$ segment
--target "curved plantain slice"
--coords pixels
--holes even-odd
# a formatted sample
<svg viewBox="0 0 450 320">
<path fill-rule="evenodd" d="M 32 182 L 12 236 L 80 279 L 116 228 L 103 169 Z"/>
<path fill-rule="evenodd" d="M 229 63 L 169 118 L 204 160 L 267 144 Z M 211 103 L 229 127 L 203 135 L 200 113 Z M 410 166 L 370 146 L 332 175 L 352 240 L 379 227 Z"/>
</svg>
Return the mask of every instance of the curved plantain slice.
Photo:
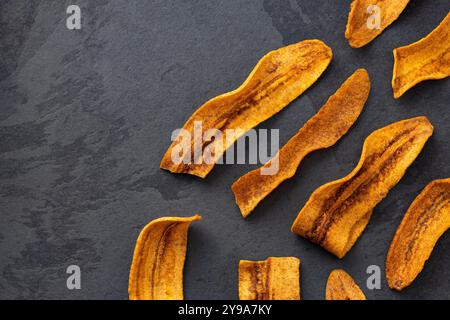
<svg viewBox="0 0 450 320">
<path fill-rule="evenodd" d="M 189 218 L 167 217 L 157 219 L 149 223 L 141 232 L 138 238 L 135 249 L 129 277 L 129 298 L 132 300 L 183 300 L 183 271 L 187 246 L 187 235 L 190 224 L 194 221 L 201 220 L 201 216 L 197 215 Z"/>
<path fill-rule="evenodd" d="M 300 300 L 300 259 L 293 257 L 289 257 L 277 258 L 271 257 L 264 261 L 253 261 L 241 260 L 239 266 L 239 300 Z"/>
<path fill-rule="evenodd" d="M 357 284 L 354 281 L 350 275 L 343 270 L 333 270 L 330 274 L 327 282 L 326 289 L 326 300 L 367 300 L 364 294 Z"/>
<path fill-rule="evenodd" d="M 394 49 L 394 66 L 392 84 L 395 99 L 400 98 L 404 93 L 419 83 L 428 80 L 436 80 L 445 78 L 450 76 L 450 12 L 437 28 L 424 38 L 410 45 Z"/>
<path fill-rule="evenodd" d="M 387 256 L 386 269 L 387 280 L 390 288 L 395 289 L 400 291 L 411 284 L 422 270 L 426 261 L 428 260 L 436 243 L 443 233 L 447 231 L 450 226 L 450 178 L 447 179 L 434 181 L 427 186 L 411 205 L 403 219 L 396 233 Z"/>
<path fill-rule="evenodd" d="M 354 48 L 359 48 L 368 44 L 378 36 L 390 25 L 396 20 L 404 10 L 409 2 L 409 0 L 354 0 L 351 4 L 351 8 L 348 19 L 345 35 L 348 40 L 351 47 Z M 375 27 L 369 28 L 368 21 L 372 15 L 379 13 L 380 23 L 379 28 Z M 379 7 L 379 12 L 371 11 L 371 6 L 375 6 Z"/>
<path fill-rule="evenodd" d="M 247 131 L 276 114 L 310 87 L 321 75 L 325 71 L 332 59 L 332 50 L 320 40 L 307 40 L 271 52 L 261 59 L 244 83 L 236 90 L 219 96 L 208 101 L 193 114 L 183 127 L 193 138 L 187 142 L 182 140 L 186 138 L 179 135 L 168 149 L 161 162 L 160 167 L 174 173 L 183 173 L 205 178 L 223 154 L 240 136 L 244 135 Z M 197 138 L 194 133 L 195 123 L 201 123 L 203 133 L 209 130 L 220 131 L 224 139 L 210 139 L 205 141 L 200 134 Z M 207 147 L 209 151 L 208 154 L 213 155 L 211 159 L 204 159 L 203 153 Z M 190 150 L 180 150 L 180 144 L 191 144 Z M 172 155 L 184 161 L 178 164 L 172 161 Z M 227 136 L 227 128 L 236 130 L 235 134 Z"/>
<path fill-rule="evenodd" d="M 244 218 L 248 216 L 257 205 L 284 181 L 294 176 L 298 167 L 305 156 L 314 151 L 332 146 L 346 133 L 358 118 L 368 97 L 370 90 L 370 80 L 367 71 L 363 69 L 359 69 L 349 78 L 327 102 L 316 115 L 309 120 L 304 126 L 279 152 L 276 156 L 278 161 L 278 172 L 271 175 L 264 175 L 261 168 L 250 172 L 238 179 L 232 186 L 236 201 Z M 263 169 L 271 168 L 273 159 L 263 166 Z"/>
<path fill-rule="evenodd" d="M 418 117 L 397 122 L 376 131 L 367 138 L 364 144 L 361 158 L 356 168 L 347 176 L 339 180 L 321 186 L 314 192 L 296 219 L 291 230 L 295 233 L 321 246 L 341 259 L 350 250 L 365 228 L 369 221 L 374 208 L 400 180 L 407 169 L 419 154 L 433 132 L 433 128 L 427 117 Z"/>
</svg>

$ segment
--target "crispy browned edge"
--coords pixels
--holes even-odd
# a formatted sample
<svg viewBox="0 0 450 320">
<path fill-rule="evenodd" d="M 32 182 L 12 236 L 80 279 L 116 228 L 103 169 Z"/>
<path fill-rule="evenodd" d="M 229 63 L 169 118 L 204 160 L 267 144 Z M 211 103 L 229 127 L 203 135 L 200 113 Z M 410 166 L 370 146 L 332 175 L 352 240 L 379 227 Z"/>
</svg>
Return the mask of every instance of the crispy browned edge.
<svg viewBox="0 0 450 320">
<path fill-rule="evenodd" d="M 306 238 L 315 243 L 317 243 L 327 250 L 335 255 L 339 258 L 343 258 L 346 254 L 353 246 L 356 241 L 360 236 L 368 222 L 363 225 L 363 229 L 358 230 L 358 235 L 351 246 L 343 252 L 335 250 L 337 248 L 331 248 L 330 244 L 323 241 L 318 242 L 304 234 L 302 230 L 306 228 L 302 225 L 305 223 L 303 215 L 303 211 L 313 205 L 313 203 L 321 192 L 331 186 L 342 184 L 354 178 L 360 171 L 366 161 L 366 155 L 368 146 L 377 134 L 393 126 L 401 125 L 405 123 L 417 121 L 422 122 L 428 127 L 428 134 L 424 131 L 422 134 L 426 133 L 426 139 L 416 156 L 418 156 L 425 145 L 426 142 L 433 133 L 433 127 L 427 118 L 422 116 L 396 122 L 375 131 L 365 140 L 360 160 L 356 168 L 344 178 L 328 183 L 315 190 L 308 201 L 298 215 L 293 224 L 291 230 L 294 233 Z M 368 219 L 370 219 L 373 208 L 368 208 Z M 328 239 L 326 236 L 324 240 Z"/>
<path fill-rule="evenodd" d="M 370 43 L 388 28 L 391 24 L 397 20 L 408 4 L 410 0 L 395 0 L 383 1 L 380 6 L 380 1 L 368 1 L 354 0 L 351 4 L 345 34 L 346 39 L 349 41 L 349 45 L 353 48 L 360 48 Z M 368 9 L 369 5 L 377 5 L 380 7 L 381 21 L 381 29 L 372 29 L 367 28 L 367 20 L 369 16 Z M 387 19 L 387 23 L 383 23 L 386 16 L 386 11 L 388 11 L 387 6 L 394 13 Z M 364 37 L 356 37 L 361 30 L 365 30 Z M 359 15 L 364 12 L 364 16 L 363 20 Z M 395 8 L 395 10 L 391 9 Z"/>
<path fill-rule="evenodd" d="M 300 259 L 293 257 L 270 257 L 263 261 L 257 261 L 241 260 L 239 264 L 239 300 L 300 300 L 301 293 L 300 284 Z M 262 292 L 258 292 L 258 287 L 264 287 Z"/>
<path fill-rule="evenodd" d="M 324 67 L 318 73 L 314 80 L 308 86 L 304 88 L 293 97 L 289 97 L 290 101 L 282 101 L 286 99 L 279 99 L 277 106 L 273 109 L 278 109 L 269 116 L 264 116 L 253 124 L 248 128 L 237 128 L 244 130 L 241 136 L 247 131 L 258 124 L 266 120 L 286 107 L 291 102 L 305 91 L 319 79 L 322 73 L 326 70 L 332 59 L 333 55 L 331 48 L 327 46 L 324 42 L 315 39 L 313 40 L 305 40 L 270 52 L 261 59 L 245 81 L 240 87 L 233 91 L 223 94 L 212 99 L 207 102 L 196 111 L 188 120 L 183 127 L 184 129 L 192 127 L 193 122 L 202 119 L 197 119 L 198 115 L 208 109 L 214 108 L 214 105 L 219 101 L 229 99 L 239 94 L 244 91 L 256 80 L 255 77 L 264 77 L 268 74 L 272 74 L 277 71 L 278 66 L 271 63 L 271 59 L 283 50 L 288 50 L 297 46 L 300 47 L 308 45 L 313 45 L 321 47 L 324 60 Z M 179 173 L 190 174 L 201 178 L 205 178 L 213 168 L 215 164 L 207 164 L 202 162 L 202 164 L 173 164 L 171 157 L 172 150 L 178 141 L 176 139 L 171 145 L 165 154 L 160 164 L 160 168 L 167 170 L 173 173 Z M 226 124 L 229 119 L 225 118 L 220 121 L 226 123 L 219 128 L 203 128 L 204 131 L 211 129 L 217 129 L 223 131 L 227 129 Z M 231 146 L 238 138 L 237 136 L 232 139 L 225 139 L 227 142 L 232 140 Z M 222 155 L 227 148 L 225 146 L 224 150 L 215 155 Z M 253 98 L 249 97 L 247 99 L 251 100 Z"/>
<path fill-rule="evenodd" d="M 409 90 L 421 82 L 429 80 L 437 80 L 449 77 L 450 75 L 450 11 L 442 22 L 430 34 L 418 41 L 409 45 L 397 48 L 393 50 L 394 58 L 394 62 L 392 82 L 392 86 L 394 94 L 394 98 L 398 99 Z M 410 50 L 414 50 L 416 48 L 421 49 L 425 46 L 425 50 L 431 48 L 427 43 L 435 41 L 440 44 L 447 44 L 447 47 L 440 57 L 437 58 L 426 64 L 427 67 L 433 63 L 437 63 L 437 70 L 432 70 L 435 72 L 431 72 L 428 70 L 422 74 L 416 75 L 413 81 L 402 84 L 400 69 L 405 66 L 402 65 L 403 58 L 402 56 Z M 444 33 L 448 40 L 436 39 L 445 27 L 448 31 Z M 411 75 L 414 70 L 408 70 L 405 74 Z M 413 55 L 413 53 L 409 53 L 409 55 Z"/>
<path fill-rule="evenodd" d="M 191 217 L 164 217 L 153 220 L 142 229 L 137 240 L 133 256 L 132 264 L 130 270 L 128 291 L 130 300 L 183 300 L 183 274 L 184 264 L 187 248 L 187 235 L 190 224 L 195 221 L 201 220 L 201 215 L 196 215 Z M 151 267 L 155 270 L 161 266 L 156 265 L 162 259 L 157 255 L 164 255 L 164 252 L 159 252 L 160 247 L 160 243 L 157 244 L 157 251 L 146 257 L 142 257 L 148 252 L 148 241 L 163 241 L 163 237 L 167 235 L 167 229 L 181 225 L 186 228 L 177 235 L 178 239 L 174 239 L 178 241 L 175 245 L 175 249 L 179 249 L 177 259 L 171 267 L 161 272 L 153 272 L 153 278 L 156 273 L 167 276 L 174 285 L 171 289 L 177 291 L 171 296 L 164 292 L 153 292 L 153 284 L 161 279 L 151 281 L 144 276 L 141 268 L 150 267 L 147 259 L 153 259 Z M 151 239 L 153 230 L 159 225 L 164 223 L 168 224 L 160 239 Z M 165 249 L 171 245 L 163 242 Z M 150 291 L 153 293 L 147 295 L 146 291 Z"/>
<path fill-rule="evenodd" d="M 360 288 L 349 274 L 343 270 L 333 270 L 330 274 L 327 281 L 326 290 L 326 300 L 367 300 L 364 294 Z"/>
<path fill-rule="evenodd" d="M 392 242 L 387 256 L 386 265 L 386 275 L 388 282 L 390 288 L 400 291 L 412 284 L 412 283 L 424 268 L 426 262 L 429 258 L 439 238 L 447 231 L 450 226 L 450 178 L 445 179 L 436 180 L 427 185 L 410 206 L 397 230 Z M 442 215 L 437 216 L 438 212 Z"/>
<path fill-rule="evenodd" d="M 237 204 L 244 218 L 248 217 L 260 202 L 264 199 L 284 181 L 293 177 L 302 161 L 308 154 L 317 150 L 330 147 L 346 134 L 358 118 L 362 111 L 369 95 L 371 86 L 369 75 L 365 69 L 357 69 L 328 100 L 318 113 L 309 120 L 281 149 L 276 156 L 279 161 L 279 171 L 273 175 L 263 175 L 260 168 L 254 170 L 239 178 L 231 187 Z M 273 159 L 262 167 L 265 168 L 270 166 Z"/>
</svg>

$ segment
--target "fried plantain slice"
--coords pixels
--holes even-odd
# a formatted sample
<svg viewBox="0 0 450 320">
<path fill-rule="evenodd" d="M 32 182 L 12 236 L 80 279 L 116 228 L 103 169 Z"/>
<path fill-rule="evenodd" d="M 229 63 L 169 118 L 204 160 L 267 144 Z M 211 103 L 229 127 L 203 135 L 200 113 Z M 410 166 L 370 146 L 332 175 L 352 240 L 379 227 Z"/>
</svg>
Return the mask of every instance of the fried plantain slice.
<svg viewBox="0 0 450 320">
<path fill-rule="evenodd" d="M 187 235 L 190 224 L 194 221 L 201 220 L 201 216 L 197 215 L 195 216 L 186 218 L 174 217 L 166 217 L 157 219 L 149 223 L 141 232 L 138 238 L 135 249 L 129 277 L 129 298 L 132 300 L 183 300 L 183 271 L 187 247 Z"/>
<path fill-rule="evenodd" d="M 287 144 L 280 150 L 275 159 L 278 163 L 278 171 L 272 175 L 263 174 L 263 169 L 271 168 L 274 160 L 269 161 L 263 167 L 250 172 L 238 179 L 232 186 L 236 201 L 244 218 L 248 216 L 257 205 L 284 181 L 294 176 L 298 167 L 305 156 L 314 151 L 332 146 L 346 133 L 358 118 L 368 97 L 370 90 L 370 80 L 367 71 L 363 69 L 359 69 L 349 78 L 327 102 L 315 116 L 311 118 L 297 134 L 291 138 Z"/>
<path fill-rule="evenodd" d="M 186 123 L 183 128 L 193 138 L 189 142 L 190 150 L 180 150 L 180 143 L 186 143 L 183 136 L 179 135 L 168 149 L 161 162 L 160 167 L 174 173 L 183 173 L 205 178 L 226 150 L 241 136 L 249 130 L 279 112 L 311 86 L 317 80 L 330 64 L 332 57 L 332 50 L 320 40 L 306 40 L 271 52 L 261 59 L 244 83 L 236 90 L 219 96 L 210 100 L 197 110 Z M 195 136 L 194 131 L 196 122 L 200 124 L 205 135 L 209 130 L 222 132 L 223 139 L 213 139 L 209 137 L 203 140 L 201 135 Z M 213 159 L 205 159 L 204 152 L 207 147 Z M 228 129 L 236 130 L 231 134 L 226 135 Z M 173 161 L 174 157 L 177 161 Z"/>
<path fill-rule="evenodd" d="M 333 270 L 330 274 L 327 282 L 326 289 L 326 300 L 367 300 L 364 294 L 357 284 L 354 281 L 350 275 L 343 270 Z"/>
<path fill-rule="evenodd" d="M 390 25 L 396 20 L 404 10 L 408 4 L 410 0 L 354 0 L 351 4 L 345 35 L 348 40 L 351 47 L 354 48 L 359 48 L 368 44 L 378 36 Z M 379 13 L 379 28 L 376 26 L 369 28 L 368 21 L 372 15 Z M 374 10 L 380 10 L 377 12 Z"/>
<path fill-rule="evenodd" d="M 432 31 L 429 35 L 415 43 L 402 47 L 394 49 L 394 64 L 392 84 L 395 99 L 400 98 L 404 93 L 419 83 L 428 80 L 436 80 L 445 78 L 450 76 L 450 12 L 447 15 L 437 28 Z"/>
<path fill-rule="evenodd" d="M 407 169 L 419 154 L 433 132 L 433 128 L 427 117 L 418 117 L 394 123 L 374 132 L 367 138 L 364 144 L 361 158 L 357 166 L 350 174 L 343 178 L 319 187 L 312 195 L 295 220 L 291 231 L 321 246 L 341 259 L 350 250 L 365 228 L 369 221 L 374 208 L 400 180 Z"/>
<path fill-rule="evenodd" d="M 443 233 L 447 231 L 450 226 L 450 178 L 440 180 L 436 180 L 429 184 L 414 201 L 408 210 L 401 223 L 395 235 L 387 256 L 386 269 L 387 280 L 390 287 L 399 291 L 410 285 L 416 278 L 423 268 L 425 263 L 429 258 L 436 243 Z"/>
<path fill-rule="evenodd" d="M 289 257 L 277 258 L 271 257 L 264 261 L 253 261 L 241 260 L 239 266 L 239 300 L 300 300 L 300 259 L 293 257 Z"/>
</svg>

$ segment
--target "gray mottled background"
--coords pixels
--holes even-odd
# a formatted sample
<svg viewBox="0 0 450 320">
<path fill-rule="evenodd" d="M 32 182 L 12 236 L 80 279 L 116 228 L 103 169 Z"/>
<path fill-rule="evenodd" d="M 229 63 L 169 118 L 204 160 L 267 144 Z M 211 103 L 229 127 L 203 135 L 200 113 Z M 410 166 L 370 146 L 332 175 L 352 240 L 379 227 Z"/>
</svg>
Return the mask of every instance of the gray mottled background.
<svg viewBox="0 0 450 320">
<path fill-rule="evenodd" d="M 185 296 L 189 299 L 237 299 L 237 267 L 239 259 L 264 259 L 269 256 L 299 256 L 302 260 L 301 282 L 303 299 L 323 299 L 327 276 L 333 268 L 344 268 L 357 280 L 369 299 L 450 299 L 450 238 L 447 234 L 440 240 L 424 270 L 410 288 L 399 294 L 388 289 L 383 273 L 382 290 L 369 291 L 365 285 L 367 266 L 375 264 L 383 269 L 388 246 L 405 211 L 423 187 L 431 180 L 450 176 L 449 109 L 450 82 L 445 80 L 422 83 L 397 101 L 393 99 L 390 84 L 393 63 L 392 49 L 418 40 L 435 28 L 450 9 L 449 1 L 413 0 L 399 20 L 370 45 L 360 50 L 351 49 L 343 38 L 350 1 L 284 0 L 70 0 L 0 0 L 0 298 L 51 299 L 126 299 L 129 268 L 136 238 L 142 227 L 155 217 L 200 214 L 205 218 L 191 227 L 185 274 Z M 357 67 L 366 67 L 371 75 L 373 89 L 363 114 L 350 132 L 332 149 L 316 152 L 304 161 L 294 179 L 285 183 L 260 205 L 248 221 L 244 221 L 235 205 L 230 186 L 236 179 L 256 166 L 217 166 L 207 180 L 169 174 L 159 169 L 159 162 L 170 143 L 171 131 L 181 126 L 196 108 L 208 99 L 237 87 L 267 51 L 308 38 L 319 38 L 331 46 L 335 55 L 332 65 L 314 86 L 282 112 L 262 124 L 259 128 L 280 128 L 281 143 L 285 143 Z M 419 115 L 427 115 L 435 126 L 435 134 L 402 181 L 375 210 L 370 224 L 351 252 L 342 261 L 289 231 L 292 222 L 312 192 L 323 183 L 345 176 L 358 162 L 364 138 L 374 130 L 395 121 Z M 70 31 L 65 27 L 66 6 L 79 3 L 82 10 L 82 31 Z M 72 264 L 80 265 L 82 272 L 82 289 L 71 291 L 66 288 L 66 267 Z"/>
</svg>

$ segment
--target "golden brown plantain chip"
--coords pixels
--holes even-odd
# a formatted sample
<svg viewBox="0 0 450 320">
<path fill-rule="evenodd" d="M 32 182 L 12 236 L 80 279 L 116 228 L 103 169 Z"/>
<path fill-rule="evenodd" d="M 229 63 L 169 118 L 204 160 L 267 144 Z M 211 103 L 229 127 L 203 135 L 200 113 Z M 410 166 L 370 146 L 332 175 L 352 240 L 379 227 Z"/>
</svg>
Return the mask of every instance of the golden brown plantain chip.
<svg viewBox="0 0 450 320">
<path fill-rule="evenodd" d="M 276 114 L 310 87 L 321 75 L 325 71 L 332 59 L 332 50 L 320 40 L 307 40 L 271 52 L 261 59 L 247 79 L 238 89 L 209 100 L 192 115 L 183 128 L 188 133 L 189 137 L 179 135 L 168 149 L 161 162 L 160 167 L 175 173 L 185 173 L 205 178 L 223 154 L 240 136 L 244 135 L 247 131 Z M 194 130 L 196 123 L 201 124 L 202 130 L 207 136 L 205 140 L 200 135 L 195 137 Z M 219 131 L 222 135 L 223 139 L 212 139 L 207 135 L 209 129 L 211 133 Z M 211 159 L 205 159 L 204 154 L 205 149 L 207 149 Z M 226 134 L 228 129 L 236 130 L 233 134 Z M 183 149 L 182 145 L 191 146 Z M 190 137 L 192 141 L 186 141 Z"/>
<path fill-rule="evenodd" d="M 374 132 L 365 141 L 360 161 L 355 169 L 347 176 L 339 180 L 321 186 L 314 192 L 296 219 L 291 230 L 295 233 L 321 246 L 341 259 L 350 250 L 365 228 L 369 221 L 374 208 L 400 180 L 407 169 L 419 154 L 433 132 L 433 128 L 427 117 L 418 117 L 394 123 Z"/>
<path fill-rule="evenodd" d="M 239 300 L 300 300 L 300 259 L 293 257 L 276 258 L 272 257 L 264 261 L 253 261 L 241 260 L 239 266 Z"/>
<path fill-rule="evenodd" d="M 409 2 L 409 0 L 354 0 L 351 4 L 351 8 L 348 19 L 345 35 L 348 40 L 351 47 L 358 48 L 365 46 L 378 36 L 390 25 L 396 20 L 404 10 Z M 375 19 L 374 22 L 379 24 L 379 26 L 371 23 L 372 16 Z M 379 21 L 375 20 L 379 17 Z"/>
<path fill-rule="evenodd" d="M 427 186 L 411 205 L 403 219 L 396 233 L 387 256 L 386 269 L 387 280 L 390 288 L 395 289 L 400 291 L 411 284 L 422 270 L 425 263 L 429 258 L 436 243 L 443 233 L 447 231 L 450 226 L 450 178 L 447 179 L 434 181 Z"/>
<path fill-rule="evenodd" d="M 183 271 L 186 253 L 188 228 L 193 221 L 201 220 L 201 216 L 197 215 L 189 218 L 167 217 L 157 219 L 149 223 L 141 232 L 138 238 L 135 249 L 129 277 L 129 298 L 132 300 L 183 300 Z"/>
<path fill-rule="evenodd" d="M 326 289 L 326 300 L 367 300 L 364 294 L 357 284 L 354 281 L 350 275 L 343 270 L 333 270 L 330 274 L 327 282 Z"/>
<path fill-rule="evenodd" d="M 237 204 L 244 218 L 248 216 L 257 205 L 284 181 L 294 176 L 298 167 L 305 156 L 314 151 L 332 146 L 346 133 L 358 118 L 368 97 L 370 90 L 370 80 L 367 71 L 363 69 L 359 69 L 349 78 L 327 102 L 315 116 L 311 118 L 297 134 L 280 150 L 275 159 L 270 161 L 261 168 L 252 171 L 243 176 L 232 185 Z M 264 174 L 262 170 L 276 167 L 272 163 L 277 160 L 278 171 L 271 174 Z"/>
<path fill-rule="evenodd" d="M 404 93 L 419 83 L 428 80 L 436 80 L 445 78 L 450 76 L 450 12 L 436 29 L 423 39 L 410 45 L 394 49 L 394 66 L 392 84 L 395 99 L 400 98 Z"/>
</svg>

